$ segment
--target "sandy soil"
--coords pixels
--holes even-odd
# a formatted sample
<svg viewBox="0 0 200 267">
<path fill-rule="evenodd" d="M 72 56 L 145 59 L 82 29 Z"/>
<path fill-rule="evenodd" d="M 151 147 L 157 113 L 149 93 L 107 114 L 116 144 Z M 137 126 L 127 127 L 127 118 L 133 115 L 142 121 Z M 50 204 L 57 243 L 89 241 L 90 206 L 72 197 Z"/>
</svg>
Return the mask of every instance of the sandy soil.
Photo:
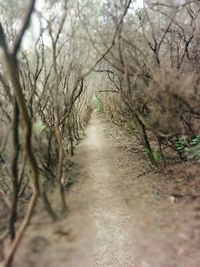
<svg viewBox="0 0 200 267">
<path fill-rule="evenodd" d="M 89 124 L 86 138 L 78 145 L 74 159 L 76 167 L 79 173 L 75 176 L 77 181 L 68 194 L 67 198 L 70 211 L 68 216 L 53 224 L 49 220 L 44 212 L 36 216 L 31 225 L 15 259 L 15 267 L 39 267 L 109 267 L 200 267 L 200 254 L 199 250 L 200 244 L 200 202 L 198 198 L 193 199 L 187 198 L 175 198 L 170 194 L 173 189 L 171 180 L 166 180 L 167 175 L 148 170 L 144 161 L 138 160 L 138 156 L 123 148 L 123 144 L 115 143 L 106 134 L 106 123 L 94 115 Z M 175 188 L 181 187 L 180 182 Z M 174 171 L 173 176 L 179 175 Z"/>
</svg>

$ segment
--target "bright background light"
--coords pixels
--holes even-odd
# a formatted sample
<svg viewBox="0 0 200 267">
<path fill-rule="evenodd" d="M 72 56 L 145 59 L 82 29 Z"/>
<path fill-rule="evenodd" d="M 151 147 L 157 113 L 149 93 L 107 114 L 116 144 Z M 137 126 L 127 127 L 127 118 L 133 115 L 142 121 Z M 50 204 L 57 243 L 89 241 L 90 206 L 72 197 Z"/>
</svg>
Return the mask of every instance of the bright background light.
<svg viewBox="0 0 200 267">
<path fill-rule="evenodd" d="M 34 47 L 35 42 L 39 36 L 40 32 L 40 23 L 37 15 L 35 14 L 33 14 L 31 20 L 31 24 L 28 30 L 27 30 L 23 39 L 22 46 L 24 50 L 28 49 L 28 50 Z M 36 2 L 35 9 L 43 14 L 44 17 L 48 18 L 49 13 L 45 12 L 45 0 L 37 0 Z M 143 0 L 137 0 L 132 2 L 132 6 L 133 6 L 135 10 L 143 7 Z M 55 12 L 59 14 L 59 8 L 60 10 L 59 4 L 56 9 L 54 5 L 53 13 L 54 12 Z M 45 39 L 45 34 L 43 35 L 44 41 L 44 43 L 47 44 L 49 43 L 49 39 L 46 37 Z"/>
<path fill-rule="evenodd" d="M 135 6 L 139 8 L 142 8 L 143 6 L 143 0 L 136 0 L 135 2 Z"/>
</svg>

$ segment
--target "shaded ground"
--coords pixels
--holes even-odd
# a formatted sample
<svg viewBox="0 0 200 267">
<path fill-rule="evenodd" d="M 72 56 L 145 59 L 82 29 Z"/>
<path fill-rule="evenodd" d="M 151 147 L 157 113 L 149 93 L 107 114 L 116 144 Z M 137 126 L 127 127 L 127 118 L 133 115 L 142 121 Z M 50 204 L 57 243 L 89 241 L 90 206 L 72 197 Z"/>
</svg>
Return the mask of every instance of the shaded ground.
<svg viewBox="0 0 200 267">
<path fill-rule="evenodd" d="M 166 169 L 164 174 L 154 172 L 146 168 L 146 163 L 138 159 L 138 155 L 124 149 L 124 144 L 114 143 L 112 139 L 106 135 L 106 123 L 94 116 L 91 121 L 87 131 L 87 136 L 76 150 L 75 162 L 79 172 L 76 178 L 77 180 L 67 197 L 70 210 L 69 216 L 54 224 L 50 223 L 45 213 L 35 217 L 31 226 L 15 260 L 15 266 L 32 267 L 36 266 L 45 267 L 125 267 L 200 267 L 200 201 L 199 197 L 191 198 L 191 194 L 197 194 L 199 186 L 195 177 L 194 168 L 188 173 L 188 177 L 184 174 L 187 172 L 175 166 Z M 190 183 L 192 188 L 189 196 L 181 197 L 184 192 L 183 188 L 190 188 Z"/>
</svg>

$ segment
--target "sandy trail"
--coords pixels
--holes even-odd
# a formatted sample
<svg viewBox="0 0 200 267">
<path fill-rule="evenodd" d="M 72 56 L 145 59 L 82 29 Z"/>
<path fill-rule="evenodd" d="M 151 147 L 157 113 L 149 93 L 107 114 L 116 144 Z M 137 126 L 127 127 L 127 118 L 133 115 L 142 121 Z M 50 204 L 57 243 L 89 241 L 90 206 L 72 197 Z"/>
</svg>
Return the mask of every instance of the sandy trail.
<svg viewBox="0 0 200 267">
<path fill-rule="evenodd" d="M 91 192 L 93 200 L 90 208 L 91 212 L 91 217 L 94 225 L 95 233 L 94 251 L 95 257 L 94 262 L 95 260 L 94 266 L 104 267 L 108 266 L 119 267 L 129 267 L 133 266 L 133 259 L 134 253 L 132 243 L 130 239 L 131 223 L 130 213 L 123 197 L 117 189 L 117 185 L 116 181 L 118 180 L 119 174 L 118 168 L 113 161 L 113 153 L 112 144 L 109 143 L 109 139 L 105 135 L 102 123 L 97 119 L 93 118 L 87 130 L 87 137 L 82 144 L 82 148 L 85 147 L 85 151 L 87 151 L 88 167 L 88 173 L 91 180 L 92 188 L 92 192 Z"/>
</svg>

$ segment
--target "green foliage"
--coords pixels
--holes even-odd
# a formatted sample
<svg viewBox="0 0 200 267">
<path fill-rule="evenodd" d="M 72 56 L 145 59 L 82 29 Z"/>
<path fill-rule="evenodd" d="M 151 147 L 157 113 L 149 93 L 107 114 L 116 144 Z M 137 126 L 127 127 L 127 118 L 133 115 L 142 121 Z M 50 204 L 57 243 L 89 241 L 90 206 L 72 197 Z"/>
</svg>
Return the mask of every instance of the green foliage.
<svg viewBox="0 0 200 267">
<path fill-rule="evenodd" d="M 162 161 L 162 157 L 159 151 L 155 150 L 152 151 L 153 155 L 153 156 L 156 162 Z"/>
<path fill-rule="evenodd" d="M 188 160 L 189 159 L 193 159 L 200 163 L 200 136 L 196 136 L 188 143 L 182 138 L 178 139 L 175 144 L 177 151 L 181 153 L 183 156 L 183 154 L 187 155 Z"/>
<path fill-rule="evenodd" d="M 177 139 L 176 143 L 175 141 L 175 146 L 177 151 L 182 154 L 185 152 L 186 145 L 185 141 L 181 138 L 179 139 Z"/>
<path fill-rule="evenodd" d="M 190 148 L 188 152 L 188 157 L 189 159 L 193 159 L 197 161 L 199 164 L 200 162 L 200 144 L 199 144 L 194 148 Z"/>
<path fill-rule="evenodd" d="M 193 138 L 191 142 L 190 143 L 191 147 L 187 150 L 188 157 L 189 159 L 193 159 L 197 161 L 199 164 L 200 162 L 200 136 L 196 136 L 198 137 Z"/>
<path fill-rule="evenodd" d="M 133 132 L 135 129 L 135 125 L 133 121 L 127 121 L 127 122 L 123 124 L 123 130 L 126 135 L 130 137 L 132 137 L 133 133 Z"/>
<path fill-rule="evenodd" d="M 153 149 L 152 152 L 153 157 L 156 162 L 158 162 L 162 161 L 162 157 L 159 151 Z M 145 148 L 144 151 L 145 156 L 149 157 L 150 151 L 149 150 Z"/>
<path fill-rule="evenodd" d="M 190 145 L 196 145 L 200 144 L 200 136 L 196 136 L 198 137 L 194 137 L 190 143 Z"/>
<path fill-rule="evenodd" d="M 130 131 L 136 130 L 135 129 L 135 125 L 133 121 L 130 121 L 126 122 L 124 126 L 125 128 L 125 130 Z"/>
<path fill-rule="evenodd" d="M 92 101 L 92 105 L 94 109 L 95 109 L 100 113 L 104 113 L 104 108 L 103 101 L 97 97 L 95 96 L 93 96 Z"/>
</svg>

